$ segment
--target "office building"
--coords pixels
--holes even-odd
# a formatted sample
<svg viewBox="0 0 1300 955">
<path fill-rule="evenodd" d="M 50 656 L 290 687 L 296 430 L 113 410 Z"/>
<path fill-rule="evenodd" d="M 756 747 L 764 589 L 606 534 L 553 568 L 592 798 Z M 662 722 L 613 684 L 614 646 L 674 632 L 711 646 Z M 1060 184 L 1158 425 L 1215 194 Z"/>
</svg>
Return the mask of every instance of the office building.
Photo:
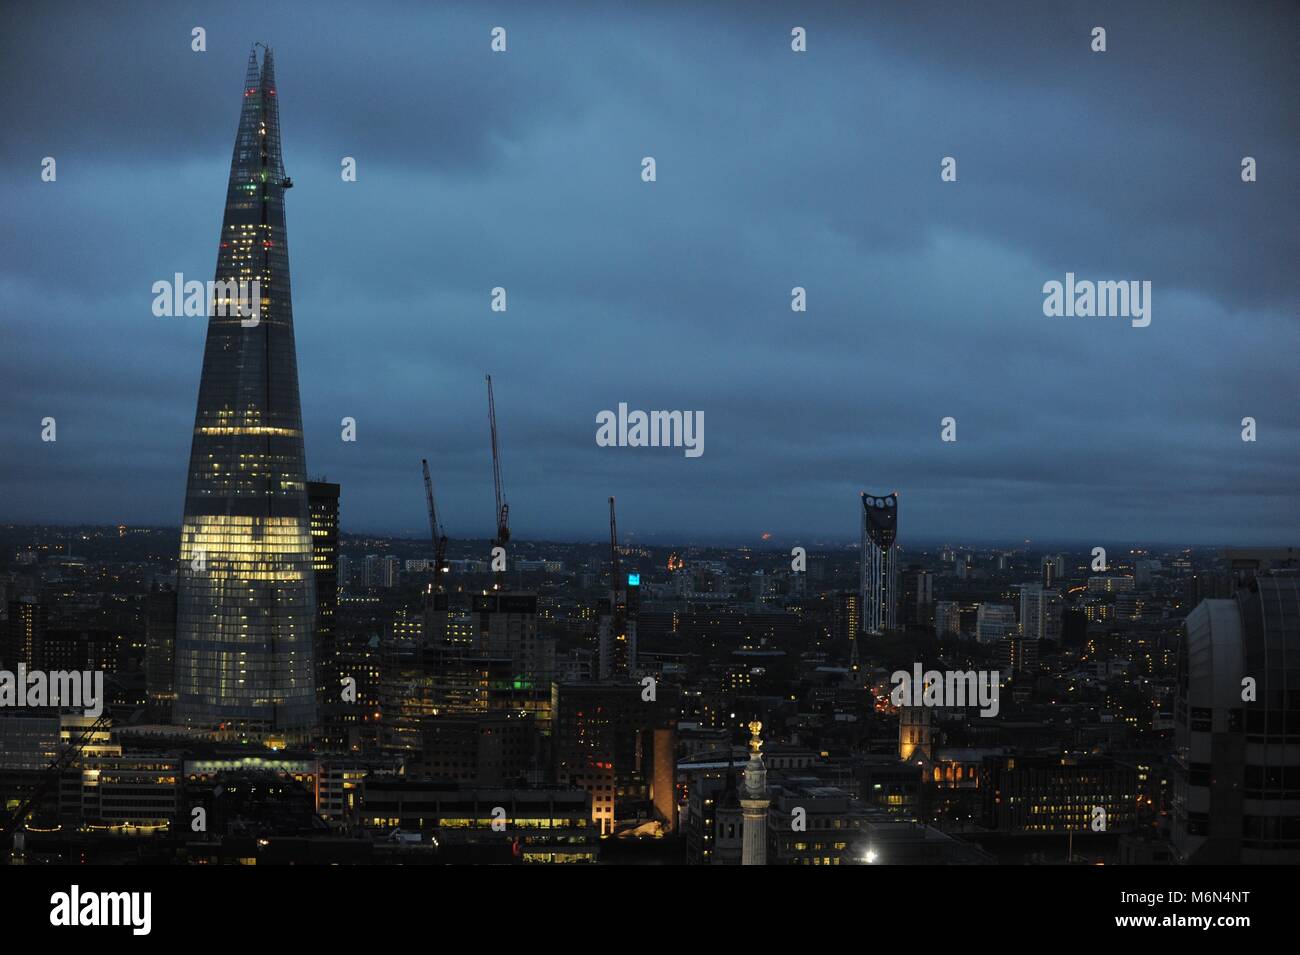
<svg viewBox="0 0 1300 955">
<path fill-rule="evenodd" d="M 154 720 L 163 723 L 170 722 L 175 695 L 174 652 L 176 631 L 177 593 L 171 588 L 160 589 L 155 586 L 146 598 L 145 629 L 145 672 L 148 704 Z"/>
<path fill-rule="evenodd" d="M 1234 598 L 1204 600 L 1186 619 L 1186 637 L 1180 649 L 1175 717 L 1173 844 L 1179 860 L 1191 864 L 1294 864 L 1300 861 L 1300 693 L 1297 689 L 1297 663 L 1300 659 L 1300 577 L 1289 571 L 1255 573 L 1253 568 L 1240 574 Z"/>
<path fill-rule="evenodd" d="M 979 643 L 993 643 L 1014 632 L 1016 626 L 1015 613 L 1013 606 L 1003 604 L 981 603 L 978 608 L 976 626 L 976 638 Z"/>
<path fill-rule="evenodd" d="M 316 720 L 313 644 L 316 601 L 290 285 L 284 195 L 291 185 L 282 163 L 277 90 L 272 52 L 267 48 L 259 68 L 256 47 L 250 53 L 218 251 L 217 282 L 260 282 L 260 303 L 247 302 L 244 314 L 227 300 L 210 308 L 187 482 L 177 590 L 177 628 L 174 664 L 174 719 L 186 727 L 234 738 L 305 737 Z"/>
<path fill-rule="evenodd" d="M 934 600 L 933 593 L 933 574 L 918 565 L 912 565 L 902 574 L 902 622 L 905 627 L 929 627 L 933 621 Z"/>
</svg>

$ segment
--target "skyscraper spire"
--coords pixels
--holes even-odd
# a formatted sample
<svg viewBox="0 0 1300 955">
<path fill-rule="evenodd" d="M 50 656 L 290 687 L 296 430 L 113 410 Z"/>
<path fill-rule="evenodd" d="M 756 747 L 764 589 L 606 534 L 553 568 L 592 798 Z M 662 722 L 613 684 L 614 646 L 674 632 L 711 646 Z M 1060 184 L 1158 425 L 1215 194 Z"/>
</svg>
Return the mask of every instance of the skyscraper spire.
<svg viewBox="0 0 1300 955">
<path fill-rule="evenodd" d="M 281 148 L 278 96 L 276 85 L 273 50 L 267 46 L 263 60 L 259 88 L 262 97 L 263 111 L 266 128 L 266 146 L 269 174 L 277 180 L 284 180 L 285 176 Z"/>
<path fill-rule="evenodd" d="M 223 313 L 210 307 L 188 477 L 179 569 L 175 677 L 177 721 L 194 728 L 235 737 L 304 737 L 315 721 L 312 645 L 315 599 L 284 207 L 285 179 L 280 149 L 278 98 L 269 48 L 258 68 L 256 45 L 250 55 L 232 161 L 215 280 L 256 290 L 253 312 Z"/>
<path fill-rule="evenodd" d="M 249 95 L 249 91 L 257 89 L 260 84 L 260 68 L 257 57 L 256 48 L 257 44 L 251 44 L 249 58 L 246 70 L 245 87 L 245 96 Z"/>
</svg>

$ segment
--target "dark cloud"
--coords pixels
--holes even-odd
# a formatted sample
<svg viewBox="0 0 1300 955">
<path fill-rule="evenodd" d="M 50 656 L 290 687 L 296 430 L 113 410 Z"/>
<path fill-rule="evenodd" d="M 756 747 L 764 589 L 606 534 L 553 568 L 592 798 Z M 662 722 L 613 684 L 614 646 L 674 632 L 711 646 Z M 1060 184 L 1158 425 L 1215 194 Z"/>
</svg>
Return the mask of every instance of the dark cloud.
<svg viewBox="0 0 1300 955">
<path fill-rule="evenodd" d="M 902 491 L 906 537 L 1295 543 L 1300 425 L 1294 394 L 1300 242 L 1294 227 L 1298 16 L 1291 5 L 819 4 L 671 4 L 636 10 L 583 2 L 557 7 L 396 4 L 106 6 L 88 3 L 24 7 L 3 35 L 3 203 L 0 519 L 178 522 L 204 333 L 201 320 L 151 316 L 151 282 L 174 274 L 210 278 L 248 43 L 263 39 L 276 47 L 287 168 L 296 181 L 287 211 L 309 469 L 341 482 L 346 528 L 423 532 L 419 458 L 431 457 L 449 530 L 462 537 L 489 533 L 492 507 L 483 373 L 496 381 L 507 488 L 518 536 L 600 537 L 606 496 L 619 495 L 621 528 L 697 538 L 852 537 L 858 489 Z M 676 451 L 597 448 L 594 415 L 623 401 L 635 408 L 704 410 L 706 454 L 691 460 Z M 1082 278 L 1149 279 L 1154 285 L 1153 323 L 1043 317 L 1041 285 L 1072 270 Z M 488 30 L 508 27 L 510 53 L 489 52 Z M 809 53 L 789 52 L 791 25 L 808 27 Z M 958 157 L 959 183 L 939 182 L 939 158 Z M 508 287 L 509 312 L 489 312 L 489 289 Z M 39 420 L 58 417 L 58 444 L 39 442 Z M 791 286 L 808 288 L 809 312 L 789 312 Z M 1087 50 L 1092 26 L 1108 28 L 1108 53 Z M 1239 181 L 1241 156 L 1259 159 L 1259 182 Z M 361 441 L 341 443 L 338 420 L 356 417 Z M 659 182 L 639 181 L 641 156 L 657 157 Z M 58 183 L 39 182 L 44 155 L 59 159 Z M 957 418 L 958 443 L 939 442 L 939 420 Z M 357 157 L 358 183 L 339 180 L 341 157 Z M 192 26 L 207 28 L 208 53 L 189 51 Z M 1245 415 L 1260 422 L 1257 444 L 1238 438 Z"/>
</svg>

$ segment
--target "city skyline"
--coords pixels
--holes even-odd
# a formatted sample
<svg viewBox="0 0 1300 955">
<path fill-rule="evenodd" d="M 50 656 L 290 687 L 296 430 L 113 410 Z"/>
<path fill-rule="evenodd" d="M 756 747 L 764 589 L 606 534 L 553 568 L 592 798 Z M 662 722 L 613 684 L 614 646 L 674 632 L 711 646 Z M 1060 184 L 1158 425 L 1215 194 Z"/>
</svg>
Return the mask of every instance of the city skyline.
<svg viewBox="0 0 1300 955">
<path fill-rule="evenodd" d="M 617 496 L 625 531 L 643 538 L 752 542 L 762 534 L 852 541 L 863 487 L 899 489 L 908 509 L 907 541 L 1125 538 L 1138 542 L 1272 544 L 1294 539 L 1300 517 L 1291 488 L 1300 457 L 1288 359 L 1297 347 L 1296 237 L 1272 216 L 1298 198 L 1283 165 L 1298 137 L 1275 77 L 1294 77 L 1275 10 L 1251 10 L 1243 21 L 1204 6 L 1198 32 L 1170 30 L 1154 15 L 1101 5 L 1112 35 L 1129 38 L 1098 61 L 1060 50 L 1073 16 L 1035 10 L 1014 28 L 943 4 L 928 12 L 879 11 L 851 26 L 828 10 L 805 15 L 811 53 L 789 60 L 787 14 L 773 5 L 733 24 L 720 6 L 704 8 L 711 29 L 625 12 L 597 29 L 579 15 L 550 22 L 516 8 L 507 57 L 466 52 L 486 24 L 470 9 L 411 15 L 455 46 L 447 57 L 431 56 L 414 30 L 369 49 L 355 40 L 383 29 L 365 10 L 321 20 L 309 45 L 294 40 L 286 13 L 268 12 L 256 31 L 289 59 L 303 411 L 309 472 L 341 483 L 343 528 L 418 536 L 423 520 L 418 460 L 429 458 L 451 538 L 489 537 L 493 496 L 482 373 L 497 384 L 504 476 L 516 538 L 599 539 L 606 496 Z M 165 39 L 192 26 L 167 15 L 129 28 L 156 57 L 98 58 L 60 69 L 74 6 L 25 14 L 44 28 L 4 48 L 19 77 L 42 75 L 40 89 L 16 84 L 1 94 L 16 124 L 0 155 L 16 168 L 58 158 L 58 181 L 12 176 L 1 187 L 24 241 L 0 273 L 10 321 L 0 371 L 5 381 L 0 521 L 171 524 L 205 323 L 150 314 L 152 281 L 206 275 L 226 123 L 214 120 L 248 41 L 245 6 L 206 16 L 207 52 Z M 619 404 L 704 411 L 708 450 L 696 460 L 664 449 L 598 446 L 596 415 Z M 1041 286 L 1070 274 L 1152 281 L 1152 325 L 1043 315 Z M 1241 155 L 1259 159 L 1259 181 L 1239 181 Z M 1045 71 L 1046 87 L 1025 97 L 1025 70 Z M 40 109 L 50 96 L 85 105 L 84 112 Z M 103 24 L 105 48 L 120 46 L 125 24 Z M 1032 140 L 1010 135 L 1025 116 L 1041 127 Z M 957 182 L 939 180 L 941 158 L 959 160 Z M 792 287 L 807 289 L 808 312 L 790 311 Z M 59 421 L 58 442 L 40 441 L 44 416 Z M 490 311 L 492 288 L 510 292 L 507 312 Z M 644 155 L 659 161 L 656 183 L 639 178 Z M 357 442 L 340 441 L 342 418 L 357 420 Z M 1240 440 L 1244 416 L 1258 421 L 1258 441 Z M 340 179 L 342 158 L 356 159 L 357 181 Z M 941 421 L 952 416 L 958 440 L 942 442 Z M 140 216 L 139 196 L 168 215 Z M 77 143 L 97 142 L 94 164 Z M 163 115 L 172 133 L 149 133 Z"/>
<path fill-rule="evenodd" d="M 0 44 L 16 80 L 0 88 L 8 118 L 0 190 L 16 238 L 0 264 L 6 338 L 0 353 L 0 870 L 16 869 L 15 911 L 45 927 L 103 927 L 184 938 L 221 907 L 183 873 L 310 914 L 308 883 L 265 873 L 265 866 L 352 867 L 342 922 L 374 941 L 373 917 L 422 911 L 387 876 L 407 866 L 853 866 L 878 903 L 914 901 L 917 874 L 883 867 L 947 866 L 974 913 L 1028 900 L 1029 926 L 1249 928 L 1268 897 L 1253 897 L 1257 867 L 1300 863 L 1300 410 L 1292 397 L 1300 334 L 1294 86 L 1300 89 L 1300 9 L 1266 1 L 1241 10 L 1198 0 L 885 4 L 606 5 L 453 5 L 227 4 L 178 11 L 158 0 L 122 12 L 74 0 L 30 10 Z"/>
</svg>

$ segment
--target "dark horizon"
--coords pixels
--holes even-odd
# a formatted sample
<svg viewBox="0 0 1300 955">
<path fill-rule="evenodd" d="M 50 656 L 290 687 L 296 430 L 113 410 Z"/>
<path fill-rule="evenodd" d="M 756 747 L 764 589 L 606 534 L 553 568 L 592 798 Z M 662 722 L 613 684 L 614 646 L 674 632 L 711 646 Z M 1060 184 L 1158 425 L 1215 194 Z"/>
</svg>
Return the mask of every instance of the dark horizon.
<svg viewBox="0 0 1300 955">
<path fill-rule="evenodd" d="M 1069 548 L 1090 549 L 1095 546 L 1105 546 L 1110 554 L 1126 554 L 1130 549 L 1211 551 L 1233 548 L 1271 549 L 1295 547 L 1293 543 L 1282 540 L 1247 542 L 1242 541 L 1190 542 L 1125 539 L 1031 539 L 963 537 L 920 537 L 910 540 L 899 540 L 903 552 L 933 549 L 948 546 L 958 549 L 988 549 L 1023 550 L 1028 553 Z M 772 553 L 786 553 L 785 548 L 798 545 L 825 548 L 858 549 L 858 538 L 829 539 L 817 536 L 792 537 L 781 540 L 688 537 L 658 532 L 640 532 L 633 528 L 623 529 L 620 523 L 620 543 L 625 546 L 641 545 L 655 547 L 697 546 L 712 549 L 739 548 Z M 348 538 L 385 538 L 430 546 L 427 531 L 407 529 L 394 532 L 349 529 L 341 523 L 340 536 Z M 14 530 L 33 529 L 94 529 L 113 530 L 123 525 L 116 523 L 82 522 L 47 522 L 41 523 L 0 521 L 0 529 Z M 512 535 L 512 542 L 532 545 L 583 546 L 608 546 L 607 527 L 604 534 L 586 538 L 533 537 Z M 125 524 L 129 530 L 180 533 L 180 524 Z M 449 545 L 481 544 L 486 554 L 492 543 L 491 537 L 452 537 Z"/>
</svg>

